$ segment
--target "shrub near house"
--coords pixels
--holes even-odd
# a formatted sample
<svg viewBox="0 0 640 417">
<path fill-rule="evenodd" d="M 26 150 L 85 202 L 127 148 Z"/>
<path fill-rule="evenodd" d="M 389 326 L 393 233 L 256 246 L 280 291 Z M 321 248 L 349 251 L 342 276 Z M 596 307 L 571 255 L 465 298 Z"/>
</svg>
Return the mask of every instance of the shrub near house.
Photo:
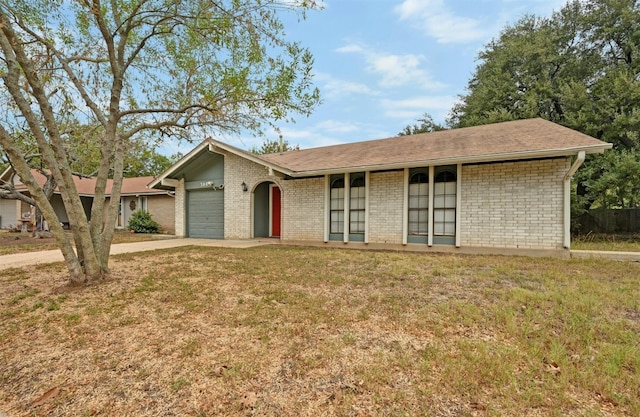
<svg viewBox="0 0 640 417">
<path fill-rule="evenodd" d="M 136 210 L 131 216 L 128 223 L 128 229 L 134 232 L 139 233 L 157 233 L 160 227 L 158 223 L 153 220 L 150 213 L 142 210 Z"/>
</svg>

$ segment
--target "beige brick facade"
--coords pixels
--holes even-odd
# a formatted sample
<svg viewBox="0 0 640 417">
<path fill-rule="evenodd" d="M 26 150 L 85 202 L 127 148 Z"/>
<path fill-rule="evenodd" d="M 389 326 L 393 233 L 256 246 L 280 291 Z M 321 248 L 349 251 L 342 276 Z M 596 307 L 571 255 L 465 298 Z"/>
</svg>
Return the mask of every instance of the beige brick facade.
<svg viewBox="0 0 640 417">
<path fill-rule="evenodd" d="M 176 236 L 181 237 L 186 236 L 186 209 L 185 204 L 186 198 L 185 183 L 184 179 L 180 179 L 178 185 L 175 189 L 175 232 Z"/>
<path fill-rule="evenodd" d="M 283 202 L 283 221 L 282 240 L 303 240 L 322 241 L 324 238 L 324 219 L 325 213 L 324 209 L 325 199 L 325 179 L 322 177 L 305 179 L 284 181 Z"/>
<path fill-rule="evenodd" d="M 370 174 L 369 195 L 369 242 L 374 243 L 387 243 L 402 244 L 403 216 L 403 193 L 404 187 L 403 183 L 404 175 L 404 171 L 389 171 L 387 172 L 375 172 Z"/>
<path fill-rule="evenodd" d="M 520 249 L 561 249 L 563 244 L 563 178 L 570 165 L 569 159 L 564 158 L 559 159 L 474 165 L 463 166 L 461 212 L 461 246 L 475 246 Z"/>
<path fill-rule="evenodd" d="M 283 186 L 283 181 L 278 177 L 269 174 L 268 168 L 230 153 L 224 153 L 224 178 L 225 184 L 224 195 L 224 234 L 226 239 L 247 239 L 252 237 L 253 220 L 252 215 L 253 191 L 258 184 L 265 182 L 272 182 L 278 185 L 282 191 L 282 199 L 286 200 L 286 190 Z M 247 185 L 249 191 L 243 192 L 241 186 L 243 182 Z M 283 223 L 285 219 L 285 213 L 283 209 L 282 217 Z"/>
<path fill-rule="evenodd" d="M 564 205 L 563 178 L 570 166 L 569 158 L 468 165 L 462 166 L 459 227 L 461 247 L 555 250 L 562 249 L 564 226 L 563 209 Z M 325 200 L 327 191 L 325 177 L 285 180 L 270 173 L 269 168 L 232 153 L 221 150 L 224 154 L 224 235 L 226 239 L 247 239 L 253 237 L 253 209 L 256 187 L 263 182 L 275 183 L 282 191 L 282 221 L 281 236 L 283 240 L 323 242 L 326 221 Z M 403 240 L 404 198 L 404 170 L 369 173 L 368 223 L 368 241 L 372 244 L 401 245 Z M 178 236 L 184 236 L 185 190 L 183 181 L 176 189 L 175 208 L 175 231 Z M 247 185 L 248 191 L 242 191 L 242 182 Z"/>
<path fill-rule="evenodd" d="M 175 209 L 176 207 L 174 197 L 166 195 L 147 196 L 147 210 L 151 215 L 154 221 L 156 221 L 160 226 L 160 232 L 163 233 L 175 234 Z"/>
</svg>

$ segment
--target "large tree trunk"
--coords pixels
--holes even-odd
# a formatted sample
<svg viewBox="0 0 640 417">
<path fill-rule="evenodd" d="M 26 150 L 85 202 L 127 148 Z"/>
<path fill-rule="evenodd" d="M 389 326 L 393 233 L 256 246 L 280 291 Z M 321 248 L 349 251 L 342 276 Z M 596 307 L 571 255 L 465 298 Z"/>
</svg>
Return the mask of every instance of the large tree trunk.
<svg viewBox="0 0 640 417">
<path fill-rule="evenodd" d="M 20 150 L 12 141 L 10 136 L 6 130 L 0 125 L 0 143 L 12 162 L 12 165 L 21 179 L 28 189 L 37 206 L 40 207 L 45 217 L 49 222 L 51 226 L 51 231 L 59 245 L 69 272 L 71 283 L 76 284 L 84 283 L 88 280 L 80 261 L 75 252 L 63 228 L 57 220 L 57 216 L 49 200 L 43 191 L 36 182 L 31 173 L 30 168 L 26 162 L 22 157 Z"/>
<path fill-rule="evenodd" d="M 114 235 L 117 216 L 120 206 L 121 190 L 123 179 L 123 174 L 125 147 L 123 138 L 118 134 L 116 141 L 116 150 L 114 156 L 114 175 L 109 207 L 102 233 L 102 237 L 99 254 L 99 258 L 103 272 L 108 273 L 108 261 L 110 254 L 111 244 Z"/>
<path fill-rule="evenodd" d="M 3 146 L 18 173 L 34 198 L 54 227 L 52 231 L 60 243 L 73 283 L 92 281 L 102 276 L 97 257 L 92 244 L 88 222 L 77 191 L 55 118 L 55 114 L 48 100 L 48 96 L 28 55 L 21 40 L 17 36 L 9 21 L 0 9 L 0 44 L 5 60 L 6 72 L 2 77 L 4 84 L 27 123 L 36 141 L 41 157 L 45 162 L 58 185 L 70 222 L 79 256 L 68 250 L 71 246 L 61 226 L 54 221 L 56 216 L 51 205 L 41 189 L 35 181 L 26 162 L 12 138 L 10 133 L 3 128 L 0 132 Z M 21 84 L 22 76 L 28 81 L 30 96 L 35 99 L 36 103 L 26 96 Z M 37 105 L 40 116 L 33 111 Z"/>
</svg>

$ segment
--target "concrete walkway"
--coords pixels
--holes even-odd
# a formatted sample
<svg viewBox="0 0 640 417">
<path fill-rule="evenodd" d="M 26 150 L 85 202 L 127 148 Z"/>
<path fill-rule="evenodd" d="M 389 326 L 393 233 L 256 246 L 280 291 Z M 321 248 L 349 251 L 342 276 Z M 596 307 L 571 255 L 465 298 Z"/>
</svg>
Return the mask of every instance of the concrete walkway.
<svg viewBox="0 0 640 417">
<path fill-rule="evenodd" d="M 279 243 L 279 240 L 265 239 L 243 240 L 222 240 L 206 239 L 184 238 L 177 238 L 173 239 L 167 239 L 136 242 L 116 244 L 112 245 L 110 254 L 115 255 L 125 253 L 148 251 L 186 246 L 224 247 L 233 248 L 246 248 Z M 19 268 L 33 265 L 60 262 L 64 261 L 61 251 L 59 249 L 46 251 L 21 253 L 0 256 L 0 270 L 12 268 Z"/>
<path fill-rule="evenodd" d="M 640 252 L 626 252 L 604 251 L 571 250 L 571 257 L 581 259 L 606 259 L 623 261 L 627 261 L 640 262 Z"/>
</svg>

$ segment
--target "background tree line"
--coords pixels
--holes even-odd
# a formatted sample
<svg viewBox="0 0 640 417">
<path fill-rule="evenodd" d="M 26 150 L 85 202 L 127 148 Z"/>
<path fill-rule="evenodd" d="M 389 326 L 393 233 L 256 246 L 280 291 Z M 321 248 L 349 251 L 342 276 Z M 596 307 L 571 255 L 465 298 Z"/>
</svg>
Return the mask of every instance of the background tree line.
<svg viewBox="0 0 640 417">
<path fill-rule="evenodd" d="M 451 110 L 446 128 L 457 128 L 520 119 L 540 117 L 560 124 L 613 144 L 614 148 L 602 155 L 590 155 L 575 177 L 577 195 L 573 205 L 575 216 L 591 208 L 624 208 L 640 206 L 640 56 L 640 7 L 636 0 L 573 0 L 549 17 L 525 16 L 515 23 L 504 28 L 500 34 L 483 48 L 478 57 L 479 62 L 458 104 Z M 446 127 L 437 125 L 427 113 L 416 125 L 406 127 L 400 134 L 436 131 Z"/>
</svg>

